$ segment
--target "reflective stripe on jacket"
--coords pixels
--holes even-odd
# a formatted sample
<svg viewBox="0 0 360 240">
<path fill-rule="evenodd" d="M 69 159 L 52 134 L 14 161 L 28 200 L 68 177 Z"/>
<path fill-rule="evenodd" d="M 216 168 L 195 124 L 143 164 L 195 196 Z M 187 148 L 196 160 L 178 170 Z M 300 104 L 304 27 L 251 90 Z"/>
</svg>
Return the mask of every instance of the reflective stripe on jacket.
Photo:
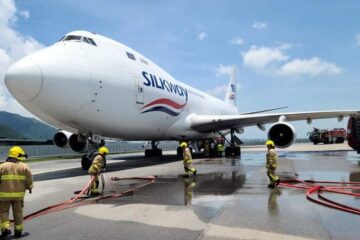
<svg viewBox="0 0 360 240">
<path fill-rule="evenodd" d="M 274 149 L 270 149 L 267 154 L 266 157 L 266 168 L 268 169 L 270 168 L 275 169 L 277 166 L 277 155 Z"/>
<path fill-rule="evenodd" d="M 183 163 L 186 164 L 192 163 L 192 158 L 190 149 L 187 147 L 186 147 L 183 153 Z"/>
<path fill-rule="evenodd" d="M 30 169 L 27 164 L 20 161 L 8 161 L 0 164 L 0 201 L 17 200 L 23 200 L 25 194 L 25 190 L 29 188 L 29 190 L 33 188 L 33 182 L 32 175 Z"/>
<path fill-rule="evenodd" d="M 98 154 L 94 159 L 91 166 L 88 171 L 89 174 L 94 175 L 95 175 L 101 172 L 104 166 L 104 157 L 103 159 L 102 155 Z"/>
</svg>

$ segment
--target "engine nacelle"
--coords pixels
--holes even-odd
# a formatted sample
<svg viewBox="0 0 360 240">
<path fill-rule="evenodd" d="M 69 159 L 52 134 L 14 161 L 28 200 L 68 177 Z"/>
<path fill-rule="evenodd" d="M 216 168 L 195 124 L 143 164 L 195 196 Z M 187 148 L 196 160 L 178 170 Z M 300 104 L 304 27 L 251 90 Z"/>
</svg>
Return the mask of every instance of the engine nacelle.
<svg viewBox="0 0 360 240">
<path fill-rule="evenodd" d="M 288 147 L 294 143 L 296 139 L 296 134 L 295 130 L 291 124 L 284 122 L 278 122 L 271 127 L 268 132 L 268 139 L 270 139 L 275 142 L 276 147 L 280 148 L 284 148 Z"/>
<path fill-rule="evenodd" d="M 59 147 L 63 148 L 68 147 L 69 141 L 70 136 L 74 134 L 71 133 L 63 130 L 58 132 L 54 135 L 53 140 L 54 144 Z"/>
<path fill-rule="evenodd" d="M 88 142 L 86 137 L 81 135 L 76 134 L 72 134 L 69 139 L 69 145 L 72 150 L 76 152 L 83 152 L 87 147 Z"/>
</svg>

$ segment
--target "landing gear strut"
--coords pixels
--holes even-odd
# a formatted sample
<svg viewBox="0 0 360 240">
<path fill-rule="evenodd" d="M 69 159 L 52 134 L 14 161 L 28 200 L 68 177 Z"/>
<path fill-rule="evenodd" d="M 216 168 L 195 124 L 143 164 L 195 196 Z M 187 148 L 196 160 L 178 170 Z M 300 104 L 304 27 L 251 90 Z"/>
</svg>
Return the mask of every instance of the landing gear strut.
<svg viewBox="0 0 360 240">
<path fill-rule="evenodd" d="M 241 140 L 236 137 L 234 133 L 234 129 L 231 129 L 230 133 L 231 135 L 230 146 L 225 148 L 225 156 L 240 156 L 241 154 L 241 148 L 235 144 L 235 138 L 240 145 L 242 143 Z"/>
<path fill-rule="evenodd" d="M 150 149 L 146 149 L 145 152 L 145 157 L 158 157 L 162 156 L 162 149 L 157 148 L 158 142 L 157 145 L 155 141 L 151 141 L 151 144 L 152 148 Z"/>
</svg>

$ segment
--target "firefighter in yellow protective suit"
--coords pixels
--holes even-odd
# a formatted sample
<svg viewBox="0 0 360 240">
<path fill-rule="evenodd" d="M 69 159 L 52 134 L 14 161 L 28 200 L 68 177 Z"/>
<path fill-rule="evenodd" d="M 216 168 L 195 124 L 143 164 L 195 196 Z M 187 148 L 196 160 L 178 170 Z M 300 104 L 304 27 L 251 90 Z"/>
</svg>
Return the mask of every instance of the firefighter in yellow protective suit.
<svg viewBox="0 0 360 240">
<path fill-rule="evenodd" d="M 23 229 L 23 212 L 25 191 L 27 188 L 31 194 L 33 186 L 32 175 L 29 166 L 23 162 L 28 156 L 20 146 L 15 146 L 10 148 L 6 162 L 0 164 L 0 202 L 1 238 L 4 238 L 11 233 L 10 227 L 9 214 L 10 206 L 12 207 L 14 222 L 14 232 L 15 238 L 21 237 Z"/>
<path fill-rule="evenodd" d="M 99 195 L 100 193 L 98 189 L 99 185 L 99 179 L 98 177 L 99 175 L 103 170 L 105 164 L 105 160 L 106 156 L 109 152 L 109 150 L 107 147 L 103 146 L 98 149 L 98 154 L 96 154 L 96 155 L 88 171 L 88 172 L 91 176 L 95 176 L 95 178 L 91 186 L 90 187 L 90 194 L 93 195 Z"/>
<path fill-rule="evenodd" d="M 192 167 L 192 157 L 191 152 L 186 142 L 182 142 L 180 145 L 180 146 L 183 150 L 183 161 L 184 169 L 187 174 L 192 173 L 195 177 L 197 172 L 195 168 Z"/>
<path fill-rule="evenodd" d="M 267 151 L 266 160 L 267 176 L 269 177 L 270 183 L 268 186 L 269 188 L 273 188 L 277 186 L 280 182 L 280 180 L 278 176 L 277 177 L 275 173 L 277 166 L 277 154 L 275 150 L 275 145 L 273 141 L 269 140 L 264 144 L 266 144 L 268 152 Z"/>
<path fill-rule="evenodd" d="M 219 157 L 223 157 L 222 156 L 224 150 L 224 146 L 222 142 L 218 142 L 220 143 L 217 143 L 217 152 Z"/>
</svg>

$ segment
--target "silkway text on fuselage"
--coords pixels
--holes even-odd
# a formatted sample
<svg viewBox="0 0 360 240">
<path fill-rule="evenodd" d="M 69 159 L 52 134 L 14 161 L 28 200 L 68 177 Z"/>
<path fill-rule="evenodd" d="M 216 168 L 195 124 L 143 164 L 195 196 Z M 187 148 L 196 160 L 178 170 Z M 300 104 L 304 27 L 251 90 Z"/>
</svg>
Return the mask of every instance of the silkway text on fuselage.
<svg viewBox="0 0 360 240">
<path fill-rule="evenodd" d="M 151 86 L 160 89 L 165 90 L 171 93 L 177 94 L 186 98 L 187 101 L 188 97 L 188 93 L 187 89 L 182 87 L 178 85 L 156 76 L 152 74 L 146 73 L 148 72 L 143 71 L 142 74 L 145 80 L 143 82 L 145 86 Z"/>
</svg>

